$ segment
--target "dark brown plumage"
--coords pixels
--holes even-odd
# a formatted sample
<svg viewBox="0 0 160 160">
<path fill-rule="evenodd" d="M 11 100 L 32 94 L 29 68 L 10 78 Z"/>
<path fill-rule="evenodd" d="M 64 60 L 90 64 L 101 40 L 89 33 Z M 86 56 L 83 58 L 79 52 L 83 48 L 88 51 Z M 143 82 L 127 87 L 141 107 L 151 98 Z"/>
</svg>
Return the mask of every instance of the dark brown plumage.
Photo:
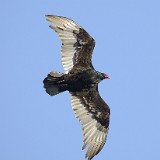
<svg viewBox="0 0 160 160">
<path fill-rule="evenodd" d="M 86 156 L 90 160 L 101 151 L 105 143 L 108 132 L 109 127 L 110 111 L 109 107 L 103 100 L 100 96 L 98 90 L 98 83 L 104 79 L 109 78 L 107 74 L 102 73 L 95 70 L 92 64 L 92 54 L 95 44 L 94 39 L 80 26 L 76 23 L 70 19 L 63 17 L 57 16 L 47 15 L 47 20 L 53 24 L 51 27 L 58 35 L 62 42 L 62 62 L 65 72 L 65 73 L 54 72 L 50 72 L 43 82 L 47 93 L 52 96 L 60 93 L 65 91 L 69 91 L 71 96 L 71 101 L 74 112 L 76 117 L 80 122 L 82 126 L 84 140 L 84 144 L 82 148 L 84 150 L 88 145 L 88 150 Z"/>
</svg>

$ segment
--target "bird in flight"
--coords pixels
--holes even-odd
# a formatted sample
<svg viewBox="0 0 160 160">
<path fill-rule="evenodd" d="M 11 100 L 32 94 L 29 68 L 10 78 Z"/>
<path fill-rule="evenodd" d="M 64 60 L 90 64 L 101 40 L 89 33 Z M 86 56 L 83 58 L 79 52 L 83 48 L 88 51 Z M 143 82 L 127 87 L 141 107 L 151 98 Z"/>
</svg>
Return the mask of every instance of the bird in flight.
<svg viewBox="0 0 160 160">
<path fill-rule="evenodd" d="M 105 79 L 111 78 L 106 74 L 95 70 L 92 64 L 92 54 L 95 44 L 94 40 L 81 26 L 72 20 L 68 18 L 60 16 L 48 15 L 47 14 L 46 19 L 53 25 L 49 25 L 58 35 L 62 43 L 61 52 L 61 58 L 65 73 L 55 72 L 50 72 L 47 77 L 43 80 L 45 90 L 49 95 L 53 96 L 65 91 L 69 91 L 71 98 L 72 107 L 76 117 L 80 122 L 82 126 L 83 136 L 83 141 L 84 143 L 82 149 L 88 148 L 86 155 L 86 159 L 90 160 L 101 151 L 106 141 L 107 136 L 109 128 L 110 113 L 110 109 L 108 105 L 104 101 L 101 97 L 98 90 L 98 83 Z"/>
</svg>

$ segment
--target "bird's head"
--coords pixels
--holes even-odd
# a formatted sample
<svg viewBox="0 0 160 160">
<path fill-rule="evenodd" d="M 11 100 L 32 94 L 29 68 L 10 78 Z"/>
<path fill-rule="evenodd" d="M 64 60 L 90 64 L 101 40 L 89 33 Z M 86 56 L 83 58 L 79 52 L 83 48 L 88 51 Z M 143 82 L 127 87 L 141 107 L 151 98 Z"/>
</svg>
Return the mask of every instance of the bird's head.
<svg viewBox="0 0 160 160">
<path fill-rule="evenodd" d="M 99 80 L 110 79 L 110 76 L 104 73 L 98 72 L 97 71 L 98 75 L 99 78 L 101 79 Z"/>
<path fill-rule="evenodd" d="M 102 73 L 103 77 L 103 79 L 110 79 L 110 76 L 104 73 Z"/>
</svg>

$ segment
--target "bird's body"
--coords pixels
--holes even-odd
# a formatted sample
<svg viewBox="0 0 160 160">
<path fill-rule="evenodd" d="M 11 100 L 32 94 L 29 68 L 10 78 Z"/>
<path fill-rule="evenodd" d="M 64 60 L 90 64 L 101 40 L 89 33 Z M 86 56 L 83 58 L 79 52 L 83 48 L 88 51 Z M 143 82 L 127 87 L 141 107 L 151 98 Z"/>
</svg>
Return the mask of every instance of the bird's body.
<svg viewBox="0 0 160 160">
<path fill-rule="evenodd" d="M 99 153 L 106 141 L 106 137 L 108 133 L 109 125 L 110 110 L 107 104 L 103 100 L 100 96 L 98 90 L 98 83 L 104 79 L 109 78 L 107 74 L 102 73 L 95 70 L 92 64 L 91 58 L 95 43 L 94 39 L 80 26 L 76 23 L 70 19 L 64 17 L 56 16 L 52 16 L 48 15 L 47 20 L 51 22 L 55 26 L 49 26 L 56 31 L 58 35 L 62 42 L 62 63 L 66 73 L 52 72 L 44 79 L 44 87 L 49 95 L 53 96 L 62 92 L 66 91 L 70 91 L 71 97 L 72 107 L 75 113 L 75 115 L 81 123 L 83 131 L 84 141 L 83 149 L 89 146 L 86 156 L 89 160 Z"/>
<path fill-rule="evenodd" d="M 71 92 L 80 92 L 86 90 L 88 90 L 92 88 L 100 82 L 101 80 L 98 74 L 98 72 L 92 69 L 89 68 L 85 69 L 85 68 L 81 70 L 77 70 L 71 71 L 67 74 L 61 74 L 62 76 L 56 78 L 54 75 L 54 72 L 51 72 L 51 73 L 53 76 L 51 78 L 53 77 L 55 78 L 53 78 L 52 83 L 54 80 L 54 83 L 60 86 L 62 90 L 67 90 Z M 44 80 L 47 81 L 47 79 Z"/>
</svg>

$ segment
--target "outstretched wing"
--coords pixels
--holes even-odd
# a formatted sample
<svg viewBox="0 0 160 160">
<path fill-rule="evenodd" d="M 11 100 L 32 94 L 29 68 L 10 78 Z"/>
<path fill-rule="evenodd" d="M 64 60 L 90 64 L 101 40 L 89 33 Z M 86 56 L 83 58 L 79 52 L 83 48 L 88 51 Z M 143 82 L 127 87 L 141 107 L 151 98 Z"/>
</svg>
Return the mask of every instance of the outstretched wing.
<svg viewBox="0 0 160 160">
<path fill-rule="evenodd" d="M 88 145 L 88 150 L 85 156 L 89 158 L 87 159 L 90 160 L 101 151 L 106 141 L 106 138 L 108 133 L 109 125 L 110 111 L 109 107 L 103 100 L 100 96 L 97 88 L 95 88 L 87 92 L 82 92 L 84 93 L 77 92 L 71 93 L 71 97 L 72 107 L 74 111 L 76 117 L 80 122 L 82 126 L 83 134 L 83 140 L 84 144 L 82 148 L 83 149 L 85 149 Z"/>
<path fill-rule="evenodd" d="M 75 65 L 81 67 L 93 67 L 92 64 L 91 59 L 93 48 L 94 50 L 95 43 L 94 39 L 79 25 L 72 20 L 64 17 L 59 16 L 47 15 L 47 20 L 53 24 L 49 26 L 57 33 L 59 37 L 62 42 L 61 55 L 62 53 L 62 63 L 66 74 L 67 73 L 75 66 Z"/>
</svg>

